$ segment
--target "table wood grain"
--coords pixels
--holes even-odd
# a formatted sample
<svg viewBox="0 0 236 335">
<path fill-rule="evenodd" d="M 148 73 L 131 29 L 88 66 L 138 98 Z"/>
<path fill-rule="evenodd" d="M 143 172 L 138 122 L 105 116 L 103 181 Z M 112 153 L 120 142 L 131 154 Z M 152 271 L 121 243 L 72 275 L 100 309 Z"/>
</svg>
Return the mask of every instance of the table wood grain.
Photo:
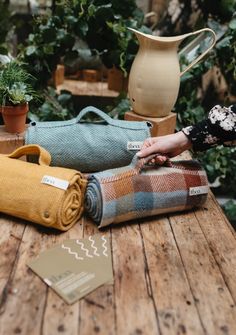
<svg viewBox="0 0 236 335">
<path fill-rule="evenodd" d="M 191 211 L 160 216 L 134 221 L 128 224 L 116 225 L 101 231 L 85 216 L 68 232 L 60 233 L 14 218 L 0 214 L 0 248 L 1 252 L 0 263 L 0 334 L 52 335 L 61 334 L 75 335 L 106 334 L 152 335 L 187 334 L 212 334 L 217 335 L 236 334 L 236 237 L 235 232 L 227 220 L 212 194 L 210 194 L 204 207 Z M 111 243 L 114 278 L 114 285 L 106 285 L 99 288 L 75 304 L 68 305 L 25 265 L 30 259 L 34 259 L 41 252 L 69 238 L 81 238 L 94 234 L 104 234 L 110 237 Z"/>
</svg>

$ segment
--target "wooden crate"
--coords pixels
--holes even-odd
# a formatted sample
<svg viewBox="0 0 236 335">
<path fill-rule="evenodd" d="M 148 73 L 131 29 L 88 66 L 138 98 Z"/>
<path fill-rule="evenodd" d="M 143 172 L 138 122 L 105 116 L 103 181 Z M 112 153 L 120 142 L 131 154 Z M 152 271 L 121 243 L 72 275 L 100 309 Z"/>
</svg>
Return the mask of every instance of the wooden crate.
<svg viewBox="0 0 236 335">
<path fill-rule="evenodd" d="M 17 148 L 23 145 L 24 143 L 24 133 L 18 134 L 11 134 L 6 132 L 4 126 L 0 126 L 0 153 L 3 154 L 8 154 L 12 152 Z"/>
<path fill-rule="evenodd" d="M 151 133 L 152 137 L 160 136 L 174 133 L 176 126 L 176 115 L 175 113 L 171 113 L 171 114 L 165 117 L 157 118 L 142 116 L 137 114 L 132 111 L 128 111 L 127 113 L 126 111 L 124 118 L 129 121 L 147 121 L 151 123 L 152 124 Z"/>
</svg>

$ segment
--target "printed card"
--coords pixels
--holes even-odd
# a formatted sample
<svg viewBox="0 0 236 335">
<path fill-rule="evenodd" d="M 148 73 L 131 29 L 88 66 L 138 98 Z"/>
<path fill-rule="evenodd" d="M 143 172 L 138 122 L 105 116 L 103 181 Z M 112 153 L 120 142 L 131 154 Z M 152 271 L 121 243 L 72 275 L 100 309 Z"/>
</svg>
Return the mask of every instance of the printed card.
<svg viewBox="0 0 236 335">
<path fill-rule="evenodd" d="M 71 304 L 75 302 L 100 286 L 106 283 L 108 284 L 113 283 L 113 277 L 111 257 L 110 242 L 109 238 L 101 235 L 94 235 L 84 239 L 72 239 L 63 241 L 63 243 L 52 248 L 40 254 L 38 258 L 28 263 L 28 266 L 38 275 L 69 304 Z"/>
</svg>

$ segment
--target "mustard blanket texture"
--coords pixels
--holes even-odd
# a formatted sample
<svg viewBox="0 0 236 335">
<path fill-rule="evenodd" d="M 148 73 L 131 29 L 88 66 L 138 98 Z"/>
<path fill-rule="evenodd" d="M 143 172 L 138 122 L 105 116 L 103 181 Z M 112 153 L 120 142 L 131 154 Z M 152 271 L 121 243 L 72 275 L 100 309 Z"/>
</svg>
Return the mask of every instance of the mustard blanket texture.
<svg viewBox="0 0 236 335">
<path fill-rule="evenodd" d="M 84 195 L 87 182 L 81 173 L 75 170 L 57 167 L 50 167 L 51 156 L 46 150 L 37 145 L 27 145 L 19 148 L 9 155 L 0 155 L 0 212 L 21 218 L 35 223 L 65 231 L 72 227 L 80 218 L 84 208 Z M 39 155 L 38 164 L 30 163 L 19 159 L 22 155 Z M 53 183 L 54 180 L 62 182 L 64 188 L 59 188 L 57 183 Z M 45 176 L 51 183 L 44 183 Z"/>
</svg>

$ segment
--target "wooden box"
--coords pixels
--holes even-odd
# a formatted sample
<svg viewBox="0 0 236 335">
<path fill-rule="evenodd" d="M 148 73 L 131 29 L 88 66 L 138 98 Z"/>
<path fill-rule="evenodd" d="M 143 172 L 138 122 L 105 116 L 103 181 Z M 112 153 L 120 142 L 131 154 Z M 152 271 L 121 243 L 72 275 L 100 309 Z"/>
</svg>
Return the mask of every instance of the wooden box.
<svg viewBox="0 0 236 335">
<path fill-rule="evenodd" d="M 147 121 L 151 123 L 152 124 L 151 133 L 152 137 L 160 136 L 174 133 L 176 126 L 176 115 L 175 113 L 171 113 L 171 114 L 165 117 L 156 118 L 143 116 L 137 114 L 132 111 L 129 111 L 125 113 L 124 119 L 130 121 Z"/>
<path fill-rule="evenodd" d="M 0 154 L 8 154 L 12 152 L 19 147 L 23 145 L 24 145 L 24 133 L 20 134 L 11 134 L 6 132 L 4 126 L 0 126 Z"/>
</svg>

